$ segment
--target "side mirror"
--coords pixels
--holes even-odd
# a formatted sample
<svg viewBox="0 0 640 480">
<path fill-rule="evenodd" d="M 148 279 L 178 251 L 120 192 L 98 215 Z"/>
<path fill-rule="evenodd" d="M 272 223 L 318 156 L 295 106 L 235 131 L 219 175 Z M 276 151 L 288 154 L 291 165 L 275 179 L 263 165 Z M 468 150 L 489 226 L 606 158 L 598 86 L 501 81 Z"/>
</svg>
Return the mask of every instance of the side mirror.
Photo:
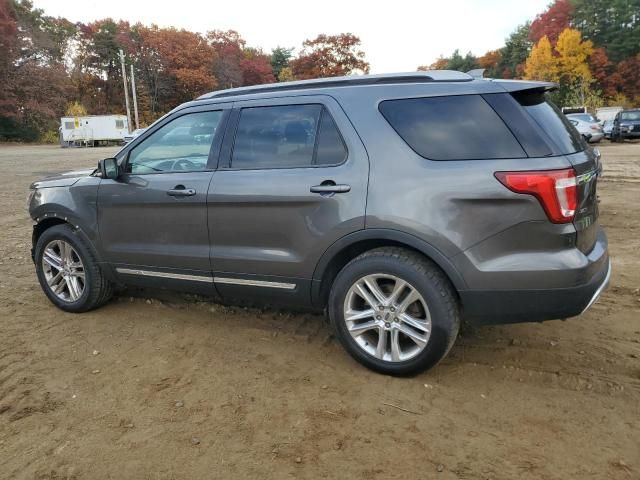
<svg viewBox="0 0 640 480">
<path fill-rule="evenodd" d="M 113 158 L 107 158 L 99 161 L 99 169 L 101 173 L 102 178 L 110 179 L 115 180 L 119 177 L 119 169 L 117 159 Z"/>
</svg>

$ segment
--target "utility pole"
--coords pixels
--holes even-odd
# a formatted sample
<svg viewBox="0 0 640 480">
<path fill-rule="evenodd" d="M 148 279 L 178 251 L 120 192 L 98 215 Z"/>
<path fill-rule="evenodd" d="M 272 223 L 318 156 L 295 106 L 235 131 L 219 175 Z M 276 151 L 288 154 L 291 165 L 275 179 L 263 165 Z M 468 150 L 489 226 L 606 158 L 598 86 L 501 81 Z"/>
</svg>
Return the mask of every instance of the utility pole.
<svg viewBox="0 0 640 480">
<path fill-rule="evenodd" d="M 126 108 L 127 113 L 128 127 L 128 132 L 131 133 L 131 117 L 129 101 L 126 73 L 125 63 L 123 51 L 121 48 L 119 52 L 121 63 L 123 79 Z"/>
<path fill-rule="evenodd" d="M 134 107 L 135 125 L 136 129 L 139 129 L 139 123 L 138 108 L 136 90 L 133 64 L 131 64 L 130 67 L 131 84 L 132 90 L 132 96 Z"/>
</svg>

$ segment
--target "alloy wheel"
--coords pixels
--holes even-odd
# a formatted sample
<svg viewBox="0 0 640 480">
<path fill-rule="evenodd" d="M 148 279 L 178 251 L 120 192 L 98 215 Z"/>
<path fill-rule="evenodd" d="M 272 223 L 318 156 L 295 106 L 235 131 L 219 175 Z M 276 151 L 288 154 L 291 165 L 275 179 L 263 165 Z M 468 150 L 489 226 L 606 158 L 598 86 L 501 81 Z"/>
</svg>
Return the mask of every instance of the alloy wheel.
<svg viewBox="0 0 640 480">
<path fill-rule="evenodd" d="M 376 358 L 388 362 L 403 362 L 416 356 L 427 347 L 431 332 L 431 316 L 425 300 L 415 287 L 401 278 L 386 274 L 372 274 L 360 278 L 351 286 L 346 295 L 344 303 L 344 319 L 348 331 L 359 347 Z"/>
<path fill-rule="evenodd" d="M 83 263 L 77 251 L 67 242 L 63 240 L 54 240 L 46 245 L 42 257 L 42 266 L 46 282 L 48 287 L 53 294 L 60 299 L 67 302 L 76 302 L 83 294 L 85 287 L 85 272 Z"/>
</svg>

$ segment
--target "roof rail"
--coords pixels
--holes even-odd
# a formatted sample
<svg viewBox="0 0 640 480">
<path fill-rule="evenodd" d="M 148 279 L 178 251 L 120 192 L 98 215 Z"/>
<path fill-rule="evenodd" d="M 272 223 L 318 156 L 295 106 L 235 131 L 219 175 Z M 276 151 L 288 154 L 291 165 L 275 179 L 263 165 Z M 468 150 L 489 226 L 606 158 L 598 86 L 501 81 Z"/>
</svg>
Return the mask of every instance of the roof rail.
<svg viewBox="0 0 640 480">
<path fill-rule="evenodd" d="M 366 85 L 409 83 L 452 82 L 462 82 L 473 81 L 473 77 L 463 72 L 444 70 L 429 71 L 389 74 L 359 75 L 336 77 L 267 84 L 221 90 L 208 93 L 197 98 L 197 100 L 263 93 L 303 89 Z"/>
</svg>

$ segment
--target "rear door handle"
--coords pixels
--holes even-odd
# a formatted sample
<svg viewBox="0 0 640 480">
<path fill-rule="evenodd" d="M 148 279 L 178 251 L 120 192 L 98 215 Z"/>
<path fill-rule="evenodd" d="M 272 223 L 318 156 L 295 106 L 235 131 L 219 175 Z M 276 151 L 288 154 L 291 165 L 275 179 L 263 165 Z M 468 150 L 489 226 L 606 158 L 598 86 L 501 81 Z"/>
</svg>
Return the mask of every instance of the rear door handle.
<svg viewBox="0 0 640 480">
<path fill-rule="evenodd" d="M 196 190 L 191 188 L 187 189 L 183 186 L 182 185 L 178 185 L 173 189 L 167 191 L 167 195 L 175 197 L 182 197 L 193 196 L 196 194 Z"/>
<path fill-rule="evenodd" d="M 313 193 L 327 194 L 336 193 L 345 193 L 351 191 L 351 186 L 346 184 L 320 184 L 322 185 L 317 185 L 310 187 L 310 192 Z"/>
</svg>

